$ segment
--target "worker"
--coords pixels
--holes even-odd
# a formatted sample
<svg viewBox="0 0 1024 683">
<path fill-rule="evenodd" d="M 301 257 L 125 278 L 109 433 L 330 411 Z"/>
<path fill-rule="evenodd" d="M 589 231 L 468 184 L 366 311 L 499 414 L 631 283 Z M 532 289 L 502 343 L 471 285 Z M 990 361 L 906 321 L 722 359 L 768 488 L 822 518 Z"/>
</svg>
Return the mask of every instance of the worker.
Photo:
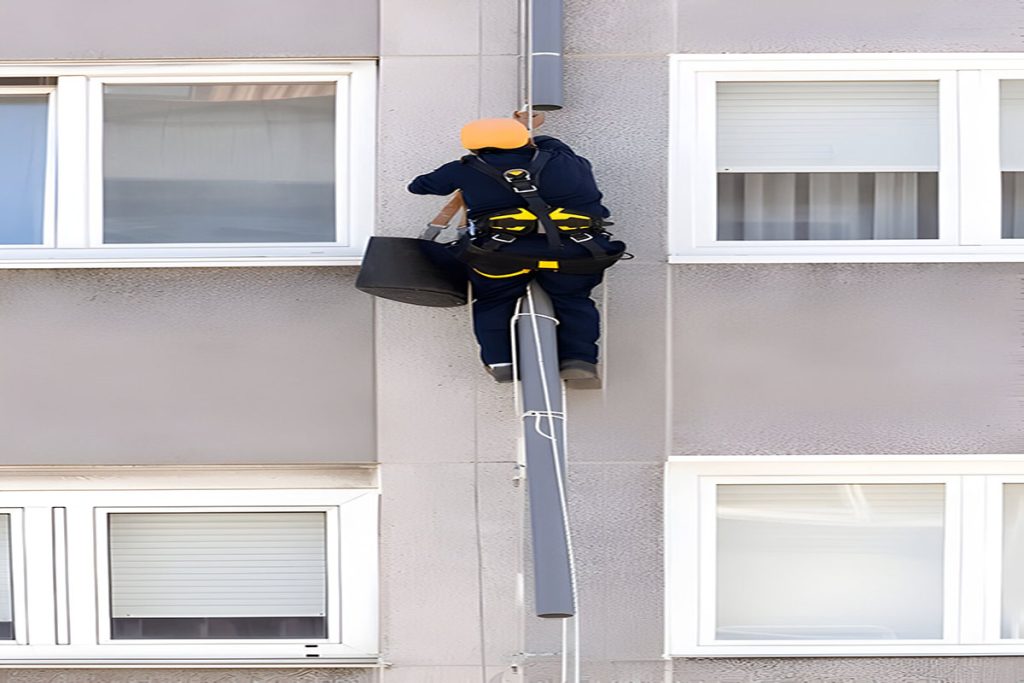
<svg viewBox="0 0 1024 683">
<path fill-rule="evenodd" d="M 462 259 L 470 263 L 469 277 L 473 288 L 474 329 L 486 371 L 499 383 L 513 381 L 510 323 L 519 299 L 534 279 L 550 295 L 559 324 L 557 331 L 560 374 L 566 380 L 597 380 L 599 313 L 589 295 L 602 280 L 603 270 L 622 254 L 626 245 L 612 241 L 602 227 L 610 212 L 604 206 L 588 160 L 575 154 L 569 146 L 552 136 L 532 136 L 524 123 L 526 113 L 518 112 L 510 119 L 483 119 L 470 122 L 461 129 L 461 143 L 472 154 L 414 179 L 407 188 L 414 194 L 445 195 L 461 190 L 471 224 L 463 246 L 478 257 Z M 502 174 L 509 183 L 520 177 L 527 179 L 515 188 L 502 185 Z M 523 174 L 542 157 L 542 168 Z M 532 186 L 535 191 L 529 202 L 522 193 Z M 559 270 L 545 270 L 546 264 L 560 264 Z M 534 118 L 535 126 L 543 121 L 542 113 Z M 547 204 L 548 216 L 540 208 Z"/>
</svg>

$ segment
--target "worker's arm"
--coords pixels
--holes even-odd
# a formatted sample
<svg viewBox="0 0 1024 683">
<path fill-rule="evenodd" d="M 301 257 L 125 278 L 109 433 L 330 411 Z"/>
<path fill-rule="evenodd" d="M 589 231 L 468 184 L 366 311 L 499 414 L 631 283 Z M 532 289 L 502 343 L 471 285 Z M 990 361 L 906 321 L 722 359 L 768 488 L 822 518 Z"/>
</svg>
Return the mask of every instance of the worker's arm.
<svg viewBox="0 0 1024 683">
<path fill-rule="evenodd" d="M 408 191 L 415 194 L 426 195 L 448 195 L 460 188 L 455 183 L 455 168 L 459 167 L 459 162 L 450 162 L 431 172 L 417 177 L 408 186 Z"/>
</svg>

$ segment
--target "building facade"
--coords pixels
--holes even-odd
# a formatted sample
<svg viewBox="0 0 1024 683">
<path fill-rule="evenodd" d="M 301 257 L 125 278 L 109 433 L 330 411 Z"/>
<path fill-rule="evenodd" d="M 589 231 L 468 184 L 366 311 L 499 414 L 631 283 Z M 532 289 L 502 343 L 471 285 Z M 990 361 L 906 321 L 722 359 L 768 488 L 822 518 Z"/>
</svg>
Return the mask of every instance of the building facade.
<svg viewBox="0 0 1024 683">
<path fill-rule="evenodd" d="M 0 681 L 325 681 L 405 683 L 559 681 L 560 624 L 531 616 L 529 548 L 513 392 L 480 371 L 466 309 L 427 309 L 373 299 L 353 287 L 367 235 L 414 236 L 442 202 L 406 193 L 409 179 L 459 155 L 457 130 L 468 119 L 509 114 L 521 104 L 519 5 L 511 0 L 322 0 L 198 3 L 40 1 L 0 6 L 0 168 L 6 187 L 0 224 L 0 511 L 9 588 L 0 600 Z M 1023 9 L 1010 0 L 856 3 L 568 0 L 565 4 L 565 105 L 544 127 L 591 159 L 615 221 L 635 258 L 610 270 L 602 290 L 604 389 L 569 393 L 569 495 L 578 580 L 583 680 L 598 683 L 825 681 L 931 681 L 1007 683 L 1023 678 L 1014 560 L 1024 441 L 1021 362 L 1022 258 L 1015 235 L 1017 83 L 1024 82 Z"/>
</svg>

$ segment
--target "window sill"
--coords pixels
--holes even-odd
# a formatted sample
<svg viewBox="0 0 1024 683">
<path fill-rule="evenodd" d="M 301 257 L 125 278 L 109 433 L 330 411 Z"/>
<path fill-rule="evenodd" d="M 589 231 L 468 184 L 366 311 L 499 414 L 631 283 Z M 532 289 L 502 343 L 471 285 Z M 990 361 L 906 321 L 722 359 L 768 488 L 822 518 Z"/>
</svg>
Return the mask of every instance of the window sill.
<svg viewBox="0 0 1024 683">
<path fill-rule="evenodd" d="M 96 658 L 59 659 L 0 659 L 0 669 L 90 669 L 101 668 L 105 669 L 182 668 L 196 669 L 237 668 L 251 668 L 266 669 L 275 668 L 302 669 L 327 667 L 336 668 L 379 668 L 383 665 L 377 657 L 355 658 L 309 658 L 277 659 L 273 660 L 241 658 L 191 659 L 114 659 Z"/>
<path fill-rule="evenodd" d="M 990 262 L 1024 262 L 1024 246 L 998 247 L 961 247 L 955 246 L 926 248 L 901 246 L 883 247 L 852 247 L 848 249 L 811 247 L 801 248 L 760 246 L 747 248 L 731 247 L 711 247 L 682 250 L 669 255 L 669 264 L 698 264 L 703 263 L 726 264 L 763 263 L 797 264 L 802 263 L 919 263 Z"/>
<path fill-rule="evenodd" d="M 119 256 L 111 254 L 82 256 L 74 256 L 62 253 L 47 257 L 22 257 L 16 253 L 0 253 L 0 269 L 61 269 L 84 268 L 155 268 L 220 267 L 268 267 L 359 266 L 362 261 L 362 256 L 315 256 L 311 255 L 291 256 Z"/>
</svg>

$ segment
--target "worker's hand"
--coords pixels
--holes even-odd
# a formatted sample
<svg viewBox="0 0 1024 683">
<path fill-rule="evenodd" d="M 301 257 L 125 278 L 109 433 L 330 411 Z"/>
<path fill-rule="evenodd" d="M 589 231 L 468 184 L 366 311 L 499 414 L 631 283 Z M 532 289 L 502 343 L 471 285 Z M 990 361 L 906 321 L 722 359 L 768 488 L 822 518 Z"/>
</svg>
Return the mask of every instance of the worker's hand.
<svg viewBox="0 0 1024 683">
<path fill-rule="evenodd" d="M 515 120 L 532 129 L 540 127 L 545 122 L 545 113 L 534 111 L 532 119 L 532 128 L 527 122 L 527 112 L 523 111 L 515 111 L 512 116 Z"/>
</svg>

